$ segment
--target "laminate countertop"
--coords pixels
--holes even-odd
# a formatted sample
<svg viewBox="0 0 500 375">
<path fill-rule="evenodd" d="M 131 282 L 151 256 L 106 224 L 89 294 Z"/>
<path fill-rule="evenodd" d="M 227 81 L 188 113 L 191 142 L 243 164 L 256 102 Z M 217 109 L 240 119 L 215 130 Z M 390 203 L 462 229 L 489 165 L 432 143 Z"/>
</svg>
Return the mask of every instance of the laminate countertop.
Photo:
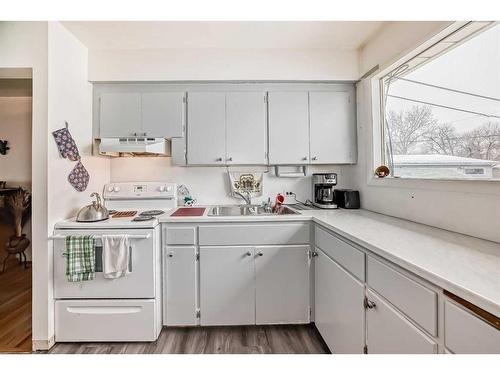
<svg viewBox="0 0 500 375">
<path fill-rule="evenodd" d="M 358 245 L 390 261 L 415 274 L 495 315 L 500 317 L 500 244 L 413 222 L 364 210 L 315 210 L 299 211 L 300 215 L 221 217 L 207 216 L 208 208 L 202 217 L 170 217 L 173 211 L 160 217 L 160 222 L 168 223 L 185 222 L 265 222 L 288 221 L 311 221 L 336 233 Z"/>
</svg>

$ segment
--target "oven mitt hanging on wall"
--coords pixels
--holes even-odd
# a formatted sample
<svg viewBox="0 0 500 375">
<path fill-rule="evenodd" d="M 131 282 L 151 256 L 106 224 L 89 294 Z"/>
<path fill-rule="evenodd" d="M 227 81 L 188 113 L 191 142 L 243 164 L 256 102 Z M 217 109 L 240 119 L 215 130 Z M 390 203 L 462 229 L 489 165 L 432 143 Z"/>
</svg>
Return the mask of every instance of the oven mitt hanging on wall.
<svg viewBox="0 0 500 375">
<path fill-rule="evenodd" d="M 73 169 L 69 175 L 68 178 L 69 183 L 73 186 L 76 190 L 81 192 L 86 190 L 88 184 L 90 179 L 90 176 L 88 172 L 79 160 L 77 164 Z"/>
<path fill-rule="evenodd" d="M 66 121 L 66 127 L 57 130 L 52 133 L 56 142 L 60 154 L 63 158 L 67 158 L 73 161 L 77 161 L 80 160 L 79 152 L 76 144 L 69 131 L 68 127 L 68 123 Z"/>
</svg>

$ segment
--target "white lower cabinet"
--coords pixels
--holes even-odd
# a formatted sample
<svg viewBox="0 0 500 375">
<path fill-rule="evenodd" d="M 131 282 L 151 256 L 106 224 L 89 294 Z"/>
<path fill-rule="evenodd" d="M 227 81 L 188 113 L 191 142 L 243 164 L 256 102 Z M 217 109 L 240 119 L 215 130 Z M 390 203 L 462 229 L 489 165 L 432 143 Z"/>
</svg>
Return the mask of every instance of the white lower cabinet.
<svg viewBox="0 0 500 375">
<path fill-rule="evenodd" d="M 200 247 L 200 325 L 236 325 L 309 323 L 309 245 L 290 245 L 288 246 L 252 246 L 204 246 Z"/>
<path fill-rule="evenodd" d="M 202 247 L 200 249 L 200 309 L 201 313 L 200 320 L 201 325 L 246 325 L 255 324 L 255 292 L 254 277 L 255 273 L 254 248 L 241 246 L 235 247 L 230 246 L 212 247 Z"/>
<path fill-rule="evenodd" d="M 341 267 L 320 250 L 316 248 L 317 256 L 315 260 L 315 322 L 316 326 L 332 353 L 363 353 L 365 338 L 364 320 L 365 316 L 363 303 L 364 295 L 364 285 Z"/>
<path fill-rule="evenodd" d="M 450 352 L 458 354 L 500 354 L 500 329 L 492 324 L 488 323 L 465 308 L 447 299 L 444 304 L 445 326 L 445 343 L 446 347 Z"/>
<path fill-rule="evenodd" d="M 309 246 L 298 245 L 296 246 L 267 246 L 255 248 L 255 272 L 256 324 L 308 323 L 310 319 L 309 314 Z"/>
<path fill-rule="evenodd" d="M 367 335 L 366 339 L 369 353 L 382 354 L 432 354 L 437 353 L 437 343 L 435 342 L 400 313 L 381 298 L 370 290 L 367 290 L 368 305 L 372 307 L 367 309 L 366 313 Z"/>
<path fill-rule="evenodd" d="M 164 324 L 171 326 L 189 326 L 197 324 L 196 309 L 197 290 L 196 285 L 196 269 L 197 265 L 196 258 L 196 246 L 168 246 L 166 250 L 165 264 L 166 266 L 164 296 Z"/>
</svg>

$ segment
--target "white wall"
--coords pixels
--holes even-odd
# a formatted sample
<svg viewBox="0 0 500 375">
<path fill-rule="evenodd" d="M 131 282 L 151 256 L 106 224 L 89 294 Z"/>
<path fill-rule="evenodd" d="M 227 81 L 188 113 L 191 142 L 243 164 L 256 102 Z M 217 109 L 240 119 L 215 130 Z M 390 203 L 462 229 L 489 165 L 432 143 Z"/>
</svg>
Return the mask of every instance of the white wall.
<svg viewBox="0 0 500 375">
<path fill-rule="evenodd" d="M 232 204 L 241 203 L 241 199 L 229 196 L 229 185 L 226 167 L 180 167 L 171 165 L 171 158 L 166 157 L 160 158 L 142 157 L 134 158 L 119 158 L 111 160 L 111 181 L 115 182 L 134 181 L 167 181 L 186 185 L 194 197 L 198 200 L 198 204 Z M 253 203 L 260 203 L 270 197 L 274 200 L 277 193 L 288 191 L 292 191 L 296 193 L 299 200 L 311 199 L 311 173 L 326 172 L 341 173 L 341 166 L 315 166 L 309 168 L 309 176 L 304 178 L 278 178 L 274 176 L 274 169 L 264 174 L 263 197 L 253 198 Z M 230 171 L 266 171 L 267 167 L 231 167 Z M 339 186 L 343 185 L 342 175 L 339 175 Z"/>
<path fill-rule="evenodd" d="M 359 76 L 357 51 L 353 50 L 297 49 L 144 49 L 140 50 L 90 50 L 89 55 L 89 81 L 165 81 L 188 80 L 357 80 Z"/>
<path fill-rule="evenodd" d="M 6 155 L 0 155 L 0 180 L 7 181 L 9 186 L 23 186 L 31 191 L 31 169 L 32 109 L 32 101 L 31 97 L 0 97 L 0 139 L 8 141 L 9 150 Z"/>
<path fill-rule="evenodd" d="M 32 192 L 33 196 L 32 219 L 33 230 L 32 234 L 33 270 L 33 316 L 32 329 L 34 344 L 46 345 L 49 337 L 49 329 L 48 306 L 50 301 L 48 283 L 49 269 L 48 254 L 50 249 L 47 240 L 48 227 L 47 220 L 47 114 L 47 22 L 0 22 L 0 68 L 32 68 L 33 91 L 32 114 L 32 138 L 37 142 L 33 142 L 32 157 Z"/>
<path fill-rule="evenodd" d="M 358 106 L 358 165 L 344 168 L 344 173 L 347 183 L 358 188 L 361 192 L 362 207 L 369 210 L 410 220 L 494 241 L 500 242 L 500 232 L 497 227 L 500 220 L 500 187 L 497 182 L 449 181 L 429 181 L 375 180 L 371 177 L 373 169 L 372 160 L 372 135 L 373 129 L 370 79 L 365 79 L 358 84 L 357 96 Z M 430 27 L 416 28 L 414 24 L 406 25 L 393 23 L 375 39 L 370 42 L 361 53 L 361 66 L 368 68 L 376 64 L 384 65 L 391 62 L 429 38 Z M 448 23 L 434 24 L 434 31 L 430 34 L 438 34 Z M 387 35 L 398 34 L 397 43 L 387 43 Z"/>
<path fill-rule="evenodd" d="M 0 97 L 0 139 L 8 141 L 9 150 L 6 155 L 0 155 L 0 180 L 7 181 L 8 186 L 21 186 L 31 191 L 31 186 L 32 172 L 31 168 L 32 148 L 32 97 Z M 23 231 L 32 242 L 31 227 L 31 219 L 24 226 Z M 31 243 L 26 251 L 27 259 L 31 261 Z"/>
<path fill-rule="evenodd" d="M 396 58 L 409 52 L 418 45 L 448 26 L 452 22 L 446 21 L 407 21 L 403 22 L 388 22 L 361 48 L 359 55 L 359 64 L 360 76 L 362 76 L 377 64 L 381 66 L 396 59 Z"/>
</svg>

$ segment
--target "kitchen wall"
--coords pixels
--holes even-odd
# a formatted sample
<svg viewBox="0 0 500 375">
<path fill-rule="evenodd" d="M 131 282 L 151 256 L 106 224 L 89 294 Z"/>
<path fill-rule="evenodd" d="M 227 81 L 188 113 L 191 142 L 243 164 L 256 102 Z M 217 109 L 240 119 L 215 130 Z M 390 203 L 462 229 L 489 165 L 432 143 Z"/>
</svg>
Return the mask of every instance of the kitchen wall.
<svg viewBox="0 0 500 375">
<path fill-rule="evenodd" d="M 89 55 L 89 81 L 147 81 L 210 80 L 355 80 L 359 79 L 358 54 L 356 50 L 294 49 L 143 49 L 139 50 L 90 50 Z"/>
<path fill-rule="evenodd" d="M 69 130 L 75 140 L 82 157 L 81 161 L 90 174 L 90 182 L 85 192 L 78 192 L 68 183 L 67 178 L 76 163 L 60 156 L 52 135 L 49 138 L 48 156 L 49 160 L 49 228 L 52 228 L 57 221 L 74 216 L 81 207 L 90 203 L 89 195 L 94 191 L 101 191 L 103 184 L 109 181 L 109 159 L 91 155 L 92 143 L 92 124 L 91 113 L 92 89 L 91 84 L 87 82 L 88 66 L 88 49 L 58 22 L 50 22 L 49 27 L 48 84 L 49 106 L 48 110 L 49 126 L 49 132 L 65 127 L 65 121 L 69 122 Z"/>
<path fill-rule="evenodd" d="M 199 204 L 230 204 L 241 203 L 241 199 L 229 196 L 229 181 L 227 175 L 227 169 L 223 167 L 180 167 L 171 165 L 171 158 L 167 157 L 158 158 L 144 157 L 136 157 L 134 158 L 117 158 L 111 160 L 111 181 L 168 181 L 186 185 Z M 270 168 L 269 173 L 264 173 L 263 196 L 253 199 L 253 203 L 260 203 L 268 197 L 274 198 L 277 193 L 291 190 L 297 194 L 297 199 L 304 201 L 311 198 L 311 173 L 322 172 L 341 172 L 341 166 L 315 166 L 309 167 L 308 177 L 300 178 L 277 178 L 274 174 L 274 168 Z M 229 171 L 267 171 L 268 167 L 231 167 Z M 342 175 L 339 175 L 339 186 L 343 185 Z"/>
<path fill-rule="evenodd" d="M 359 83 L 357 88 L 358 114 L 358 162 L 356 166 L 344 167 L 344 173 L 347 183 L 361 191 L 362 207 L 369 210 L 490 240 L 500 242 L 500 232 L 497 227 L 500 220 L 500 190 L 497 182 L 451 181 L 435 181 L 373 180 L 372 175 L 372 135 L 373 129 L 370 79 L 365 79 Z M 360 65 L 366 70 L 377 64 L 384 65 L 396 60 L 448 26 L 448 22 L 425 23 L 426 27 L 417 27 L 413 24 L 392 23 L 384 27 L 376 38 L 370 41 L 361 52 Z"/>
</svg>

